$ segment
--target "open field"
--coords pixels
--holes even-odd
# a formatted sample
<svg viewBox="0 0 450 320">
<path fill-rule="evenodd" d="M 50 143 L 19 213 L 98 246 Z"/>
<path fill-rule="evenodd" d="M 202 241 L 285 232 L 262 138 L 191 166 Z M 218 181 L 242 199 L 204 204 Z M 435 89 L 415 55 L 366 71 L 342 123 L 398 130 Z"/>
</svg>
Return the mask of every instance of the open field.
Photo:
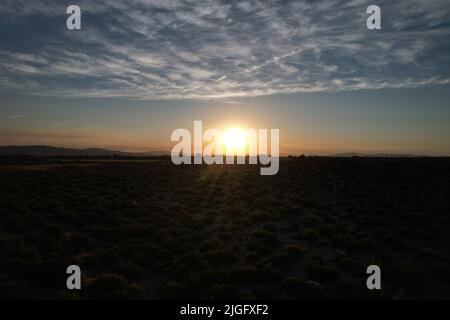
<svg viewBox="0 0 450 320">
<path fill-rule="evenodd" d="M 450 298 L 450 158 L 329 158 L 307 157 L 303 158 L 282 158 L 277 176 L 260 176 L 258 165 L 176 166 L 167 160 L 153 161 L 72 161 L 60 160 L 61 164 L 30 160 L 14 164 L 0 159 L 0 298 L 148 298 L 153 299 L 192 298 L 206 299 L 233 298 L 311 299 L 334 298 L 390 299 L 395 298 Z M 75 292 L 66 290 L 66 266 L 78 264 L 83 272 L 83 290 Z M 382 271 L 382 291 L 369 291 L 366 287 L 366 266 L 378 264 Z"/>
</svg>

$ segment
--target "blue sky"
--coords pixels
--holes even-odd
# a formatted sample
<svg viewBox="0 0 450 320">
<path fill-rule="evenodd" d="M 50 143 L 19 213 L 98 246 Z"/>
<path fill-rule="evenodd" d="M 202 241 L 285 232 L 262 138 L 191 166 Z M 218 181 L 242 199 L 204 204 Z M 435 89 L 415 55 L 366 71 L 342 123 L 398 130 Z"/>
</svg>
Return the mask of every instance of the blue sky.
<svg viewBox="0 0 450 320">
<path fill-rule="evenodd" d="M 3 0 L 0 4 L 0 144 L 53 144 L 69 146 L 104 146 L 132 150 L 167 148 L 171 131 L 179 126 L 190 127 L 193 120 L 204 120 L 211 126 L 235 125 L 274 128 L 280 128 L 282 148 L 287 152 L 321 153 L 351 151 L 450 154 L 449 110 L 450 64 L 450 2 L 441 0 L 376 1 L 382 10 L 382 30 L 366 29 L 366 8 L 374 1 L 173 1 L 169 0 L 101 1 L 41 1 Z M 68 4 L 78 4 L 82 11 L 82 31 L 67 31 L 65 23 Z"/>
</svg>

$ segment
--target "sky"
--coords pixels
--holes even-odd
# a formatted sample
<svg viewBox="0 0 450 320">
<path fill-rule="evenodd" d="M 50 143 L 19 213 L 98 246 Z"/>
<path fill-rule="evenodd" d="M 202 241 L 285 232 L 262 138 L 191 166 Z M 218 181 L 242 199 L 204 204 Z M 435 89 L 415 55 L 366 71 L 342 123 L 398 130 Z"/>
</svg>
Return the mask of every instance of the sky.
<svg viewBox="0 0 450 320">
<path fill-rule="evenodd" d="M 2 0 L 0 6 L 0 145 L 22 145 L 41 144 L 72 147 L 101 147 L 132 151 L 171 150 L 170 133 L 180 127 L 192 129 L 194 120 L 203 120 L 205 127 L 279 128 L 281 153 L 326 154 L 344 152 L 378 152 L 450 155 L 450 0 L 350 1 L 218 1 L 133 0 L 85 1 Z M 75 31 L 66 29 L 66 8 L 71 4 L 79 5 L 82 12 L 82 29 Z M 373 3 L 381 7 L 381 30 L 368 30 L 366 8 Z"/>
</svg>

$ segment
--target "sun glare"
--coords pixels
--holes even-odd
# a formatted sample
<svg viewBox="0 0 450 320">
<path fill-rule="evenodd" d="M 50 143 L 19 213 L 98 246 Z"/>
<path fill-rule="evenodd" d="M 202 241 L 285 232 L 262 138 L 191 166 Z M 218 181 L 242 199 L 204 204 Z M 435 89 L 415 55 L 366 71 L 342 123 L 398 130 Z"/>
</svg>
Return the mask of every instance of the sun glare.
<svg viewBox="0 0 450 320">
<path fill-rule="evenodd" d="M 234 154 L 239 155 L 245 155 L 246 138 L 245 133 L 242 129 L 236 128 L 230 128 L 225 131 L 223 137 L 226 155 L 230 155 Z"/>
</svg>

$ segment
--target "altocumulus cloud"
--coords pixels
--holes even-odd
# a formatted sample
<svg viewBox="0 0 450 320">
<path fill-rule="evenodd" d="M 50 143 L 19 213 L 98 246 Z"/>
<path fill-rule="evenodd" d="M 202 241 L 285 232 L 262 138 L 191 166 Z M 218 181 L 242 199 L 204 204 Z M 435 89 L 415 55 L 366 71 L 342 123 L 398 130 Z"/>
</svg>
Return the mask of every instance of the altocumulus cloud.
<svg viewBox="0 0 450 320">
<path fill-rule="evenodd" d="M 134 99 L 204 99 L 242 97 L 283 93 L 412 87 L 450 83 L 450 3 L 444 0 L 375 1 L 382 9 L 382 31 L 366 30 L 366 9 L 373 1 L 354 0 L 350 1 L 293 1 L 141 0 L 75 1 L 82 8 L 82 31 L 68 31 L 65 27 L 65 10 L 73 1 L 46 1 L 2 0 L 0 6 L 0 89 L 31 94 L 70 97 L 128 97 Z"/>
</svg>

